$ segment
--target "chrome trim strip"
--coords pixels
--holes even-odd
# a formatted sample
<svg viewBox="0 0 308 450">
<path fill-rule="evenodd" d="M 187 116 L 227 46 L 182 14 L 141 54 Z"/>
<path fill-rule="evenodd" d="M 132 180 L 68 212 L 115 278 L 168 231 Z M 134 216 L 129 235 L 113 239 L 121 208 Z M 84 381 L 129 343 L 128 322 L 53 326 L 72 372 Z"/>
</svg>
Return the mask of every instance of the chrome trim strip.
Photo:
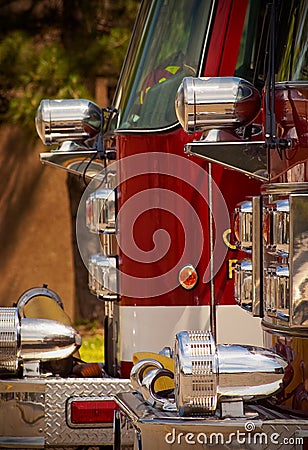
<svg viewBox="0 0 308 450">
<path fill-rule="evenodd" d="M 261 298 L 263 294 L 262 290 L 261 273 L 261 269 L 262 265 L 261 258 L 262 252 L 260 243 L 261 241 L 261 197 L 253 197 L 252 200 L 253 210 L 252 233 L 253 238 L 252 241 L 252 281 L 253 289 L 252 296 L 253 294 L 252 305 L 252 315 L 256 317 L 260 317 L 261 311 Z"/>
<path fill-rule="evenodd" d="M 79 175 L 84 175 L 89 178 L 93 178 L 105 169 L 105 165 L 104 161 L 95 157 L 97 151 L 93 151 L 83 151 L 69 152 L 55 151 L 40 153 L 40 159 L 41 163 L 46 164 L 53 166 L 62 168 L 69 172 Z"/>
</svg>

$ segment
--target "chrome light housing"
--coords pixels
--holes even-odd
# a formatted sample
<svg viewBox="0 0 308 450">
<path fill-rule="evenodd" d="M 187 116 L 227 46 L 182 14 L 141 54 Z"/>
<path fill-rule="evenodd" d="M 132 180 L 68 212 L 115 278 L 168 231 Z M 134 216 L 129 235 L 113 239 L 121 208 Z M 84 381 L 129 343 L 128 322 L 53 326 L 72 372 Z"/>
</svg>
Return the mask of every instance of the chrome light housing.
<svg viewBox="0 0 308 450">
<path fill-rule="evenodd" d="M 237 240 L 237 246 L 242 250 L 247 252 L 251 252 L 252 248 L 252 243 L 253 239 L 252 234 L 253 221 L 252 206 L 252 201 L 244 201 L 237 206 L 235 210 L 234 219 L 234 233 Z"/>
<path fill-rule="evenodd" d="M 280 320 L 289 321 L 290 313 L 290 290 L 289 283 L 290 279 L 289 274 L 289 269 L 287 265 L 278 265 L 276 266 L 268 267 L 265 272 L 264 280 L 265 292 L 264 309 L 267 314 L 271 315 L 271 313 Z"/>
<path fill-rule="evenodd" d="M 218 363 L 216 348 L 213 336 L 210 332 L 186 331 L 177 334 L 176 338 L 174 355 L 175 361 L 175 399 L 180 415 L 191 415 L 195 413 L 214 413 L 217 406 Z"/>
<path fill-rule="evenodd" d="M 109 300 L 113 300 L 117 299 L 117 282 L 116 257 L 106 257 L 101 254 L 97 254 L 90 257 L 88 268 L 89 268 L 89 279 L 88 283 L 90 291 L 94 294 L 100 299 Z"/>
<path fill-rule="evenodd" d="M 260 244 L 261 228 L 261 200 L 259 196 L 255 196 L 248 200 L 242 202 L 237 205 L 234 215 L 234 233 L 236 240 L 236 246 L 250 255 L 250 259 L 245 259 L 237 263 L 235 269 L 235 279 L 234 292 L 237 303 L 245 310 L 251 312 L 253 316 L 260 316 L 261 312 L 261 300 L 262 296 L 261 285 L 261 248 Z"/>
<path fill-rule="evenodd" d="M 282 199 L 268 205 L 264 209 L 264 229 L 265 231 L 264 236 L 267 247 L 269 251 L 271 250 L 278 254 L 283 254 L 287 256 L 289 252 L 290 234 L 289 220 L 290 212 L 290 204 L 289 199 Z"/>
<path fill-rule="evenodd" d="M 86 216 L 87 226 L 90 231 L 95 233 L 99 232 L 114 233 L 115 231 L 115 191 L 106 187 L 105 189 L 100 189 L 90 194 L 86 202 Z"/>
<path fill-rule="evenodd" d="M 22 367 L 24 374 L 38 376 L 39 374 L 39 363 L 66 358 L 74 353 L 81 345 L 81 336 L 70 326 L 53 320 L 29 318 L 20 318 L 18 312 L 18 308 L 0 308 L 0 376 L 16 375 Z"/>
<path fill-rule="evenodd" d="M 271 395 L 281 388 L 284 373 L 287 363 L 283 358 L 268 350 L 263 348 L 241 345 L 216 345 L 210 331 L 184 331 L 177 334 L 175 346 L 175 401 L 180 415 L 213 414 L 219 403 L 232 400 L 251 401 Z"/>
<path fill-rule="evenodd" d="M 279 183 L 266 186 L 263 192 L 263 247 L 264 279 L 263 283 L 264 295 L 264 318 L 262 322 L 263 327 L 270 330 L 278 328 L 288 333 L 306 337 L 308 321 L 307 314 L 307 288 L 308 284 L 306 259 L 308 250 L 308 192 L 307 183 Z"/>
<path fill-rule="evenodd" d="M 102 118 L 102 111 L 100 107 L 91 101 L 82 99 L 49 100 L 44 98 L 40 103 L 35 120 L 36 128 L 38 134 L 43 143 L 48 145 L 53 144 L 57 144 L 67 140 L 78 142 L 83 142 L 96 136 L 99 132 L 101 128 Z"/>
<path fill-rule="evenodd" d="M 252 270 L 252 261 L 249 259 L 245 259 L 238 262 L 235 267 L 234 295 L 237 302 L 242 308 L 250 312 L 252 311 L 253 293 Z"/>
<path fill-rule="evenodd" d="M 226 128 L 236 129 L 241 126 L 245 126 L 252 122 L 259 113 L 261 106 L 261 98 L 257 89 L 247 81 L 240 78 L 232 77 L 202 77 L 198 78 L 186 77 L 183 80 L 178 90 L 175 103 L 176 114 L 180 123 L 186 132 L 192 133 L 209 129 Z"/>
</svg>

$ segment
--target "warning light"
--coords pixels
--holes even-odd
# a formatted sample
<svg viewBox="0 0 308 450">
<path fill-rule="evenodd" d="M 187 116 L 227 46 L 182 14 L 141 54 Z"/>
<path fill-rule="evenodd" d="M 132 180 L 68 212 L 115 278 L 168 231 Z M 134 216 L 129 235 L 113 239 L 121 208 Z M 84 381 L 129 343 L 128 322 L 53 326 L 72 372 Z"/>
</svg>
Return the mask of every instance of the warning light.
<svg viewBox="0 0 308 450">
<path fill-rule="evenodd" d="M 198 275 L 196 269 L 191 265 L 186 265 L 180 270 L 179 275 L 179 281 L 181 286 L 185 289 L 189 290 L 193 288 L 194 288 L 197 283 L 198 279 Z"/>
<path fill-rule="evenodd" d="M 113 424 L 114 410 L 118 409 L 117 404 L 112 400 L 99 400 L 87 399 L 82 401 L 78 400 L 73 400 L 70 402 L 69 415 L 69 422 L 72 427 L 89 425 L 91 424 L 100 425 L 104 425 Z"/>
</svg>

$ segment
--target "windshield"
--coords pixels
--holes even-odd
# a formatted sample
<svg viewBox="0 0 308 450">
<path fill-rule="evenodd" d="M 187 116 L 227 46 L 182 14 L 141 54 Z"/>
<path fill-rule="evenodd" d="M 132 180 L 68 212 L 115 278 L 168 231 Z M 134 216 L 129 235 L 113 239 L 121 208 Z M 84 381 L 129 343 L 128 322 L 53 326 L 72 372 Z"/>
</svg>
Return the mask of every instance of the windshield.
<svg viewBox="0 0 308 450">
<path fill-rule="evenodd" d="M 129 51 L 116 93 L 114 106 L 119 110 L 117 116 L 113 119 L 112 128 L 136 130 L 141 129 L 162 129 L 170 126 L 177 121 L 174 106 L 174 101 L 177 90 L 184 76 L 197 76 L 202 62 L 202 53 L 204 48 L 205 34 L 207 30 L 212 8 L 212 0 L 158 0 L 143 2 Z"/>
<path fill-rule="evenodd" d="M 285 81 L 308 80 L 308 41 L 307 37 L 308 29 L 308 2 L 305 0 L 282 0 L 277 2 L 276 50 L 276 61 L 275 65 L 276 81 Z M 269 39 L 269 19 L 270 14 L 269 1 L 261 0 L 250 0 L 248 6 L 241 41 L 239 54 L 235 74 L 236 76 L 241 77 L 249 81 L 261 90 L 264 85 L 267 74 L 268 60 L 267 50 Z"/>
</svg>

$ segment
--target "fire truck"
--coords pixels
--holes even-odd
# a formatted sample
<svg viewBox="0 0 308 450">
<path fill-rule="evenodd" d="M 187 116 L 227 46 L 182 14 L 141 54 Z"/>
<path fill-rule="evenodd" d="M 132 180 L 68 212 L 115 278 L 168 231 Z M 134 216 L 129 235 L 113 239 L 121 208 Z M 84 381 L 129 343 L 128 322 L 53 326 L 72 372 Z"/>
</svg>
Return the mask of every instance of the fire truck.
<svg viewBox="0 0 308 450">
<path fill-rule="evenodd" d="M 143 0 L 111 107 L 103 109 L 89 100 L 42 100 L 36 119 L 36 128 L 43 143 L 53 145 L 52 150 L 41 154 L 41 161 L 83 177 L 87 187 L 80 203 L 76 226 L 79 250 L 89 273 L 89 290 L 105 305 L 104 328 L 105 361 L 101 364 L 82 363 L 78 356 L 81 340 L 63 310 L 60 297 L 46 286 L 27 290 L 12 308 L 0 308 L 0 415 L 0 448 L 96 448 L 112 444 L 118 449 L 133 445 L 135 449 L 185 448 L 190 445 L 205 448 L 215 445 L 221 448 L 280 448 L 303 448 L 308 434 L 307 407 L 307 236 L 306 63 L 306 36 L 307 6 L 305 1 L 225 0 Z"/>
</svg>

